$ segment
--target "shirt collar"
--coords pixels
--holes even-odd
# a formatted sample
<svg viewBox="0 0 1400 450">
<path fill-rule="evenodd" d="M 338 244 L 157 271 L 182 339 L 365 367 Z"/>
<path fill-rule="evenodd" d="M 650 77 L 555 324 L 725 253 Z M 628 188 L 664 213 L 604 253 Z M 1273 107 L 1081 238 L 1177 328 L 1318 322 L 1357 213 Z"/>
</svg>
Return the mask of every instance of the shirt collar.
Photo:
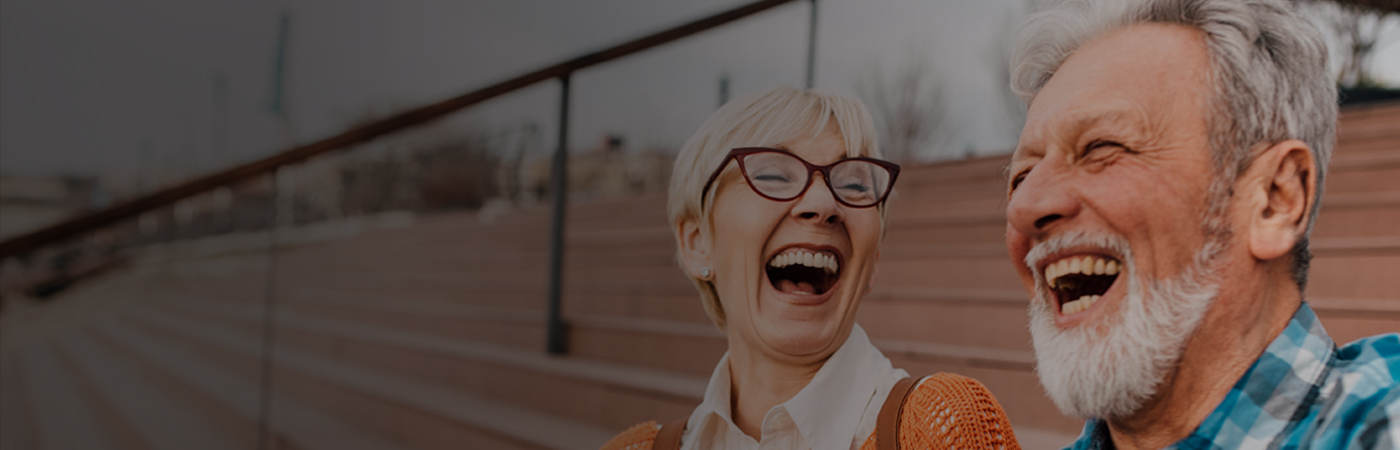
<svg viewBox="0 0 1400 450">
<path fill-rule="evenodd" d="M 688 422 L 688 429 L 693 430 L 704 421 L 714 416 L 722 420 L 722 423 L 734 426 L 729 400 L 731 389 L 731 382 L 728 357 L 730 353 L 726 352 L 718 363 L 709 380 L 702 403 L 696 408 Z"/>
<path fill-rule="evenodd" d="M 856 323 L 845 343 L 823 364 L 810 383 L 792 398 L 774 408 L 783 408 L 792 419 L 802 437 L 813 450 L 849 450 L 863 414 L 874 396 L 881 379 L 891 376 L 894 370 L 888 360 L 874 348 L 864 330 Z M 740 433 L 733 421 L 729 400 L 731 390 L 728 354 L 726 352 L 712 374 L 702 403 L 693 413 L 688 423 L 696 429 L 707 429 L 706 420 L 723 420 L 719 425 Z M 771 412 L 764 418 L 773 416 Z"/>
<path fill-rule="evenodd" d="M 1225 398 L 1191 435 L 1175 444 L 1175 448 L 1236 448 L 1259 436 L 1272 436 L 1282 432 L 1300 408 L 1308 405 L 1317 387 L 1330 369 L 1335 350 L 1335 343 L 1326 332 L 1314 311 L 1304 301 L 1295 313 L 1287 326 L 1232 388 Z M 1077 450 L 1113 449 L 1107 426 L 1099 419 L 1090 419 L 1080 437 L 1070 448 Z"/>
<path fill-rule="evenodd" d="M 1230 447 L 1236 447 L 1261 436 L 1274 436 L 1283 432 L 1299 409 L 1313 403 L 1314 392 L 1332 365 L 1335 349 L 1335 343 L 1326 332 L 1315 313 L 1307 303 L 1302 303 L 1282 333 L 1274 339 L 1253 365 L 1232 388 L 1220 405 L 1200 424 L 1192 435 L 1178 443 L 1178 447 L 1193 448 L 1201 444 Z"/>
<path fill-rule="evenodd" d="M 817 373 L 809 385 L 784 404 L 804 438 L 814 450 L 823 449 L 849 450 L 854 435 L 864 412 L 877 388 L 878 380 L 892 370 L 890 363 L 874 349 L 863 329 L 856 325 L 845 343 L 834 353 Z"/>
</svg>

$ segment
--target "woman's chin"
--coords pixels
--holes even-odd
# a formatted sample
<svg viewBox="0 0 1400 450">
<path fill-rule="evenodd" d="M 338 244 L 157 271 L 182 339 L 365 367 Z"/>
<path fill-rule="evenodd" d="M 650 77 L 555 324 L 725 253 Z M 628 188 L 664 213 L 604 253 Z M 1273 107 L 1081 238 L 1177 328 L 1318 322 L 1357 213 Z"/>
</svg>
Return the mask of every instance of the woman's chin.
<svg viewBox="0 0 1400 450">
<path fill-rule="evenodd" d="M 784 356 L 802 358 L 816 356 L 823 358 L 838 349 L 841 343 L 835 341 L 846 333 L 842 333 L 839 324 L 823 322 L 795 321 L 780 321 L 772 323 L 760 330 L 760 338 L 771 351 Z"/>
<path fill-rule="evenodd" d="M 761 294 L 758 310 L 754 311 L 759 338 L 764 346 L 777 354 L 795 357 L 827 356 L 842 344 L 836 340 L 842 339 L 853 325 L 853 321 L 847 321 L 844 313 L 848 312 L 848 302 L 842 301 L 847 293 L 839 289 L 830 290 L 819 295 L 792 295 L 783 293 L 769 285 L 766 292 Z"/>
</svg>

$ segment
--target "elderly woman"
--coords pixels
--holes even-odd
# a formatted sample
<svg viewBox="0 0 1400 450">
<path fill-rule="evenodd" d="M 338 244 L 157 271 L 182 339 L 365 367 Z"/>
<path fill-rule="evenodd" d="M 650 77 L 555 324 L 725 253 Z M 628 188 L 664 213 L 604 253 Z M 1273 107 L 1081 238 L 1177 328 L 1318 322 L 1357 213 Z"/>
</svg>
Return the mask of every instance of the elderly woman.
<svg viewBox="0 0 1400 450">
<path fill-rule="evenodd" d="M 847 449 L 906 448 L 1018 448 L 1002 409 L 979 382 L 946 373 L 916 381 L 892 366 L 854 321 L 861 297 L 869 291 L 885 226 L 885 204 L 900 167 L 879 159 L 870 116 L 858 99 L 782 87 L 729 103 L 715 112 L 683 147 L 675 162 L 668 209 L 677 240 L 679 265 L 698 287 L 706 313 L 727 336 L 728 350 L 713 372 L 703 401 L 687 419 L 661 426 L 651 421 L 632 427 L 605 445 L 604 449 L 709 449 L 780 448 Z"/>
</svg>

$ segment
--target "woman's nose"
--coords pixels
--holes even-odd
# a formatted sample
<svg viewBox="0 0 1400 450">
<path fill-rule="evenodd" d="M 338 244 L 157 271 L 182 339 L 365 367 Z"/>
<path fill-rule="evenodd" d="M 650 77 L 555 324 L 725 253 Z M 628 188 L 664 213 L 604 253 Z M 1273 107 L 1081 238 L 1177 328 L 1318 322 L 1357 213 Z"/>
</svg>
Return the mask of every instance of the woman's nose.
<svg viewBox="0 0 1400 450">
<path fill-rule="evenodd" d="M 1019 233 L 1034 240 L 1041 238 L 1057 225 L 1075 217 L 1079 212 L 1081 205 L 1072 189 L 1072 185 L 1059 169 L 1063 169 L 1047 158 L 1031 171 L 1015 190 L 1007 207 L 1007 218 L 1009 223 Z"/>
<path fill-rule="evenodd" d="M 843 221 L 843 212 L 827 184 L 827 180 L 819 173 L 815 173 L 805 193 L 797 199 L 791 211 L 794 218 L 801 222 L 827 226 L 839 224 Z"/>
</svg>

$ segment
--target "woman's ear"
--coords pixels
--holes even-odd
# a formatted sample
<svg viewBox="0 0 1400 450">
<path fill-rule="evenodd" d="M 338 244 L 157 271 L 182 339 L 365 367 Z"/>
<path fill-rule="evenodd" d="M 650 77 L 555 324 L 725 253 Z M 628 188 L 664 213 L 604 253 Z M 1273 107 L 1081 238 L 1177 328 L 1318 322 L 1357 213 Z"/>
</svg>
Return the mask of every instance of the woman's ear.
<svg viewBox="0 0 1400 450">
<path fill-rule="evenodd" d="M 679 259 L 684 269 L 691 277 L 699 279 L 711 279 L 713 275 L 713 269 L 709 259 L 710 249 L 711 244 L 709 238 L 702 232 L 698 219 L 687 218 L 677 222 L 676 229 Z"/>
<path fill-rule="evenodd" d="M 1249 249 L 1253 257 L 1259 260 L 1273 260 L 1287 255 L 1306 232 L 1318 188 L 1316 162 L 1309 147 L 1303 142 L 1296 140 L 1286 140 L 1270 147 L 1260 153 L 1246 174 L 1244 187 L 1249 192 L 1240 199 L 1248 202 L 1249 207 L 1248 214 Z"/>
</svg>

